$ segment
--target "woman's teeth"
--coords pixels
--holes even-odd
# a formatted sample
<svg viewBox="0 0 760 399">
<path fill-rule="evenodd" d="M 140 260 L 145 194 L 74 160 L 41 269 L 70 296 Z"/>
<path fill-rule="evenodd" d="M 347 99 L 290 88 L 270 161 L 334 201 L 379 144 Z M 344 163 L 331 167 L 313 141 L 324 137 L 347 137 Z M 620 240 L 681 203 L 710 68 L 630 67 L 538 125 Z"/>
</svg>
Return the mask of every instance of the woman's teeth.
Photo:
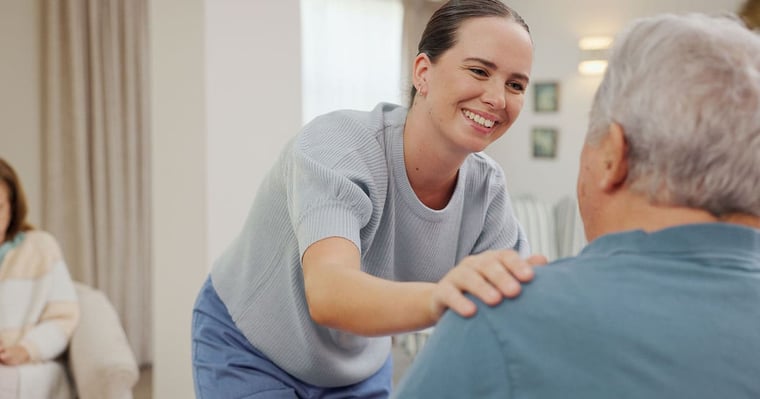
<svg viewBox="0 0 760 399">
<path fill-rule="evenodd" d="M 464 109 L 464 113 L 466 117 L 483 126 L 487 128 L 490 128 L 494 126 L 495 122 L 491 120 L 484 118 L 483 117 L 472 112 Z"/>
</svg>

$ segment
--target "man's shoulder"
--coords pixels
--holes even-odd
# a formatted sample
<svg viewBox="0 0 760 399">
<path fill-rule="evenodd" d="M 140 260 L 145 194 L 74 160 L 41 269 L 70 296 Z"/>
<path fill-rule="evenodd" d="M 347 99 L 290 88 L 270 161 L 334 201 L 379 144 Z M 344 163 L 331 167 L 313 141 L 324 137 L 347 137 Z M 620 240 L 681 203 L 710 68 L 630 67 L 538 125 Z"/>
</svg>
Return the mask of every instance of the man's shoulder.
<svg viewBox="0 0 760 399">
<path fill-rule="evenodd" d="M 489 306 L 483 303 L 478 303 L 478 311 L 488 322 L 497 326 L 501 324 L 510 324 L 513 330 L 515 324 L 536 325 L 546 322 L 555 322 L 582 313 L 598 300 L 611 294 L 612 285 L 608 282 L 616 279 L 614 260 L 589 257 L 572 257 L 558 260 L 547 265 L 535 268 L 535 275 L 532 281 L 523 285 L 520 295 L 513 299 L 505 298 L 496 306 Z"/>
</svg>

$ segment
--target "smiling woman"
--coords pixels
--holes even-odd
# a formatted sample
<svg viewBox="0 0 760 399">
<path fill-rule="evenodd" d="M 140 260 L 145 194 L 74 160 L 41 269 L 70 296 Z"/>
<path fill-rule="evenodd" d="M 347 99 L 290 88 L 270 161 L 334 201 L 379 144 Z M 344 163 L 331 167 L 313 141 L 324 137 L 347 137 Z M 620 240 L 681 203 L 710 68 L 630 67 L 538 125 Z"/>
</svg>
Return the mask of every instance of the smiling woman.
<svg viewBox="0 0 760 399">
<path fill-rule="evenodd" d="M 498 17 L 483 17 L 462 22 L 457 31 L 457 40 L 453 46 L 438 56 L 422 51 L 414 61 L 413 78 L 416 93 L 407 120 L 408 133 L 406 141 L 411 147 L 422 147 L 428 145 L 438 145 L 446 148 L 450 155 L 446 157 L 457 167 L 469 153 L 482 151 L 491 143 L 500 138 L 514 122 L 522 109 L 532 63 L 532 46 L 529 34 L 523 25 Z M 418 168 L 414 167 L 409 180 L 416 180 Z M 430 165 L 430 160 L 420 157 L 420 164 Z M 423 112 L 416 112 L 415 107 Z"/>
<path fill-rule="evenodd" d="M 505 134 L 522 110 L 532 64 L 532 40 L 523 18 L 499 0 L 461 0 L 444 3 L 428 22 L 412 65 L 413 97 L 410 108 L 382 102 L 371 111 L 336 111 L 314 118 L 285 148 L 259 190 L 241 235 L 216 262 L 195 304 L 193 323 L 193 361 L 197 397 L 248 397 L 265 391 L 285 397 L 389 397 L 391 384 L 390 335 L 432 327 L 448 308 L 468 318 L 476 309 L 466 292 L 491 305 L 520 293 L 520 283 L 532 279 L 530 264 L 542 259 L 522 260 L 530 253 L 523 230 L 515 218 L 501 167 L 481 151 Z M 349 59 L 349 76 L 360 60 Z"/>
</svg>

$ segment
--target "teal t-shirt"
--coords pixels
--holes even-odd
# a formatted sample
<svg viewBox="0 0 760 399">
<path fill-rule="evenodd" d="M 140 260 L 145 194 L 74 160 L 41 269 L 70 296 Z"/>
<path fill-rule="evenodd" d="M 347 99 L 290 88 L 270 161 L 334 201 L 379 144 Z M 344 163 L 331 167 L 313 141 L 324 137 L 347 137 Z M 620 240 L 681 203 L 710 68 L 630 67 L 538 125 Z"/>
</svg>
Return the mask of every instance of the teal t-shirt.
<svg viewBox="0 0 760 399">
<path fill-rule="evenodd" d="M 449 311 L 442 319 L 395 392 L 395 398 L 477 398 L 481 399 L 536 398 L 594 399 L 621 398 L 669 399 L 674 398 L 760 398 L 760 230 L 720 223 L 674 227 L 651 233 L 633 231 L 603 236 L 592 242 L 576 257 L 562 260 L 538 269 L 534 279 L 516 300 L 508 300 L 496 307 L 480 306 L 474 318 L 465 319 Z"/>
</svg>

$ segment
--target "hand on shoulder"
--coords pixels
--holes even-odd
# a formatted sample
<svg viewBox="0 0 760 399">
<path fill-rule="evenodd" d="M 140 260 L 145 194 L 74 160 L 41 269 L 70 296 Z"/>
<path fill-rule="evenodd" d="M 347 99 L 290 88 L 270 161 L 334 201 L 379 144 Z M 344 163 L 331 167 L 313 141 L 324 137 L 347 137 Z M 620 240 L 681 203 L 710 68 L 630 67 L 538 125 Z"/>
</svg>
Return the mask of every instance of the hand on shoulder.
<svg viewBox="0 0 760 399">
<path fill-rule="evenodd" d="M 535 255 L 523 260 L 515 250 L 494 250 L 466 257 L 438 282 L 432 293 L 431 304 L 431 311 L 435 319 L 439 319 L 447 307 L 464 317 L 474 316 L 477 306 L 463 294 L 468 293 L 472 294 L 488 305 L 494 306 L 501 302 L 503 297 L 513 298 L 519 295 L 521 291 L 521 284 L 531 281 L 534 275 L 533 267 L 547 264 L 547 259 L 542 255 Z"/>
</svg>

